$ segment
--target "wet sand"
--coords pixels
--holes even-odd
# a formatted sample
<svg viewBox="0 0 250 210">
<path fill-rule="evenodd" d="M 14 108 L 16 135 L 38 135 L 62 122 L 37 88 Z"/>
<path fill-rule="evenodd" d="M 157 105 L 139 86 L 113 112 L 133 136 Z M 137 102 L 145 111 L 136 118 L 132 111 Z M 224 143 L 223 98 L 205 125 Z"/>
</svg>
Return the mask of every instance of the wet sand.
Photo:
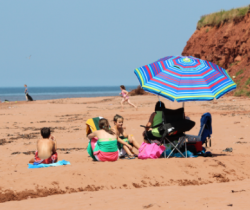
<svg viewBox="0 0 250 210">
<path fill-rule="evenodd" d="M 185 103 L 185 114 L 197 123 L 189 133 L 197 135 L 200 127 L 200 118 L 203 113 L 208 112 L 212 114 L 213 133 L 212 138 L 212 147 L 206 149 L 214 154 L 212 158 L 205 158 L 201 157 L 184 159 L 180 158 L 149 160 L 121 160 L 111 163 L 107 162 L 103 163 L 95 162 L 88 156 L 86 149 L 88 141 L 86 137 L 86 120 L 93 117 L 100 116 L 107 118 L 113 125 L 112 118 L 116 113 L 124 116 L 128 133 L 132 133 L 141 144 L 143 128 L 139 125 L 145 125 L 154 109 L 154 105 L 159 99 L 155 96 L 133 96 L 130 100 L 139 107 L 138 111 L 128 105 L 124 107 L 124 112 L 120 111 L 120 97 L 107 97 L 68 99 L 0 104 L 0 140 L 1 156 L 0 175 L 1 179 L 0 186 L 0 209 L 12 209 L 17 208 L 24 209 L 31 208 L 39 209 L 43 208 L 50 209 L 81 209 L 85 207 L 91 208 L 126 209 L 159 209 L 163 208 L 186 209 L 193 209 L 210 206 L 214 209 L 229 208 L 232 203 L 234 208 L 247 209 L 248 204 L 250 168 L 249 162 L 250 158 L 249 152 L 250 144 L 250 98 L 224 97 L 215 102 L 191 102 Z M 40 137 L 40 131 L 41 127 L 51 127 L 57 139 L 59 160 L 63 159 L 71 162 L 71 165 L 42 169 L 28 169 L 27 164 L 36 148 L 36 142 Z M 179 108 L 182 104 L 171 102 L 163 99 L 167 108 Z M 233 152 L 222 152 L 229 147 L 233 148 Z"/>
</svg>

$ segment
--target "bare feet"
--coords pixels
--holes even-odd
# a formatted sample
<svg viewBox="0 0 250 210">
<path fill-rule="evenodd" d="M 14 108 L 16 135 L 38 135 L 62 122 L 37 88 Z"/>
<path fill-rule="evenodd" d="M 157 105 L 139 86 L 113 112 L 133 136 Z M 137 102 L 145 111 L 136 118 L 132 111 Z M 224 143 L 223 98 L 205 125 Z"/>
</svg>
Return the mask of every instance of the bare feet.
<svg viewBox="0 0 250 210">
<path fill-rule="evenodd" d="M 128 159 L 135 159 L 135 156 L 133 154 L 129 155 L 127 154 Z"/>
</svg>

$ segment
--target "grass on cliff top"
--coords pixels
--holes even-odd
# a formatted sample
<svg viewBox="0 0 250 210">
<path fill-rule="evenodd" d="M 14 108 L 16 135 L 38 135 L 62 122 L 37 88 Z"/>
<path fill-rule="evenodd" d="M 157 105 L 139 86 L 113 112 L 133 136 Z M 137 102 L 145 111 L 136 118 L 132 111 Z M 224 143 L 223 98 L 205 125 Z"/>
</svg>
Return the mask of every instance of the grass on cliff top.
<svg viewBox="0 0 250 210">
<path fill-rule="evenodd" d="M 250 5 L 246 7 L 243 7 L 239 8 L 228 10 L 230 11 L 221 10 L 220 12 L 214 13 L 207 15 L 202 16 L 200 20 L 198 21 L 197 25 L 197 29 L 199 29 L 206 26 L 217 26 L 221 24 L 222 22 L 226 21 L 230 21 L 237 17 L 241 17 L 245 16 L 250 9 Z"/>
</svg>

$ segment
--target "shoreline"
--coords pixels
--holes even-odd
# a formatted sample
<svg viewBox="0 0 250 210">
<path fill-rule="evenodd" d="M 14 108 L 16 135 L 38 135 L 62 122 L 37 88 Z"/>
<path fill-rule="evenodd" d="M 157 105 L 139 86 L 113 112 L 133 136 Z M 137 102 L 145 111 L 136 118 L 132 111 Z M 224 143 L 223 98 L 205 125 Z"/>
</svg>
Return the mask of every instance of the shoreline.
<svg viewBox="0 0 250 210">
<path fill-rule="evenodd" d="M 19 101 L 1 101 L 0 106 L 1 104 L 14 103 L 25 102 L 30 103 L 42 101 L 45 102 L 45 101 L 62 100 L 69 100 L 86 99 L 101 98 L 122 98 L 121 96 L 117 95 L 113 95 L 109 96 L 102 96 L 84 97 L 74 97 L 70 98 L 68 97 L 64 98 L 48 99 L 41 99 L 30 101 L 23 100 Z M 242 96 L 226 95 L 219 99 L 216 99 L 213 101 L 218 102 L 223 98 L 231 98 L 236 100 L 237 99 L 241 100 L 242 99 L 246 100 L 250 100 L 250 97 L 246 96 Z M 152 96 L 156 98 L 158 98 L 159 97 L 153 94 L 145 92 L 147 93 L 140 95 L 134 95 L 129 97 L 145 97 Z M 170 102 L 172 101 L 166 99 L 161 96 L 160 99 L 161 100 L 163 101 L 166 100 Z M 212 102 L 213 100 L 209 101 L 199 101 L 201 104 L 201 102 L 205 103 L 206 102 Z M 181 104 L 183 102 L 177 102 Z M 184 102 L 187 103 L 191 103 L 189 102 Z M 176 100 L 175 102 L 172 103 L 176 103 Z"/>
<path fill-rule="evenodd" d="M 65 98 L 49 99 L 42 99 L 30 101 L 23 100 L 21 101 L 1 101 L 0 105 L 1 104 L 8 103 L 25 102 L 30 103 L 42 101 L 46 101 L 61 100 L 67 100 L 74 99 L 72 100 L 79 99 L 86 99 L 101 98 L 118 97 L 122 98 L 120 97 L 122 96 L 116 95 L 112 96 L 101 96 L 85 97 L 79 97 L 69 98 Z M 132 95 L 131 97 L 133 97 Z"/>
<path fill-rule="evenodd" d="M 66 98 L 83 98 L 109 96 L 114 96 L 119 95 L 120 90 L 119 86 L 97 86 L 85 87 L 80 87 L 29 87 L 28 91 L 30 96 L 35 100 L 46 100 Z M 0 100 L 3 101 L 7 100 L 12 101 L 21 101 L 26 100 L 24 92 L 23 94 L 24 89 L 20 87 L 18 88 L 0 88 Z M 126 86 L 129 91 L 133 90 L 138 86 Z"/>
<path fill-rule="evenodd" d="M 101 96 L 95 96 L 89 97 L 91 96 L 81 97 L 73 97 L 75 96 L 70 97 L 56 98 L 41 99 L 33 100 L 34 101 L 42 101 L 53 100 L 68 99 L 74 99 L 79 98 L 77 99 L 84 98 L 94 98 L 99 97 L 97 98 L 102 97 L 115 97 L 118 95 L 109 95 L 105 96 L 99 95 Z M 1 103 L 16 102 L 22 102 L 26 101 L 25 98 L 25 96 L 23 100 L 10 100 L 4 99 L 6 100 L 1 101 Z M 33 99 L 35 99 L 34 95 L 33 97 L 32 95 Z M 28 101 L 31 102 L 33 101 Z"/>
</svg>

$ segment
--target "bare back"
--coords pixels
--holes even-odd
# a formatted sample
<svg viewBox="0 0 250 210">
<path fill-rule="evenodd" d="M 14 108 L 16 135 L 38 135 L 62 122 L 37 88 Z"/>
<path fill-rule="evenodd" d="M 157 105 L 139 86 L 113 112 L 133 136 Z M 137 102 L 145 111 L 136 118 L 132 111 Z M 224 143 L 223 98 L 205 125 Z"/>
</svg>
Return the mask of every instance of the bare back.
<svg viewBox="0 0 250 210">
<path fill-rule="evenodd" d="M 40 139 L 40 141 L 39 139 L 37 143 L 38 157 L 41 159 L 46 159 L 50 157 L 51 157 L 51 156 L 55 151 L 55 143 L 50 139 Z"/>
<path fill-rule="evenodd" d="M 104 130 L 98 130 L 92 133 L 88 136 L 90 139 L 94 137 L 97 137 L 99 139 L 103 139 L 103 141 L 116 140 L 116 135 L 114 134 L 115 135 L 110 134 Z"/>
</svg>

